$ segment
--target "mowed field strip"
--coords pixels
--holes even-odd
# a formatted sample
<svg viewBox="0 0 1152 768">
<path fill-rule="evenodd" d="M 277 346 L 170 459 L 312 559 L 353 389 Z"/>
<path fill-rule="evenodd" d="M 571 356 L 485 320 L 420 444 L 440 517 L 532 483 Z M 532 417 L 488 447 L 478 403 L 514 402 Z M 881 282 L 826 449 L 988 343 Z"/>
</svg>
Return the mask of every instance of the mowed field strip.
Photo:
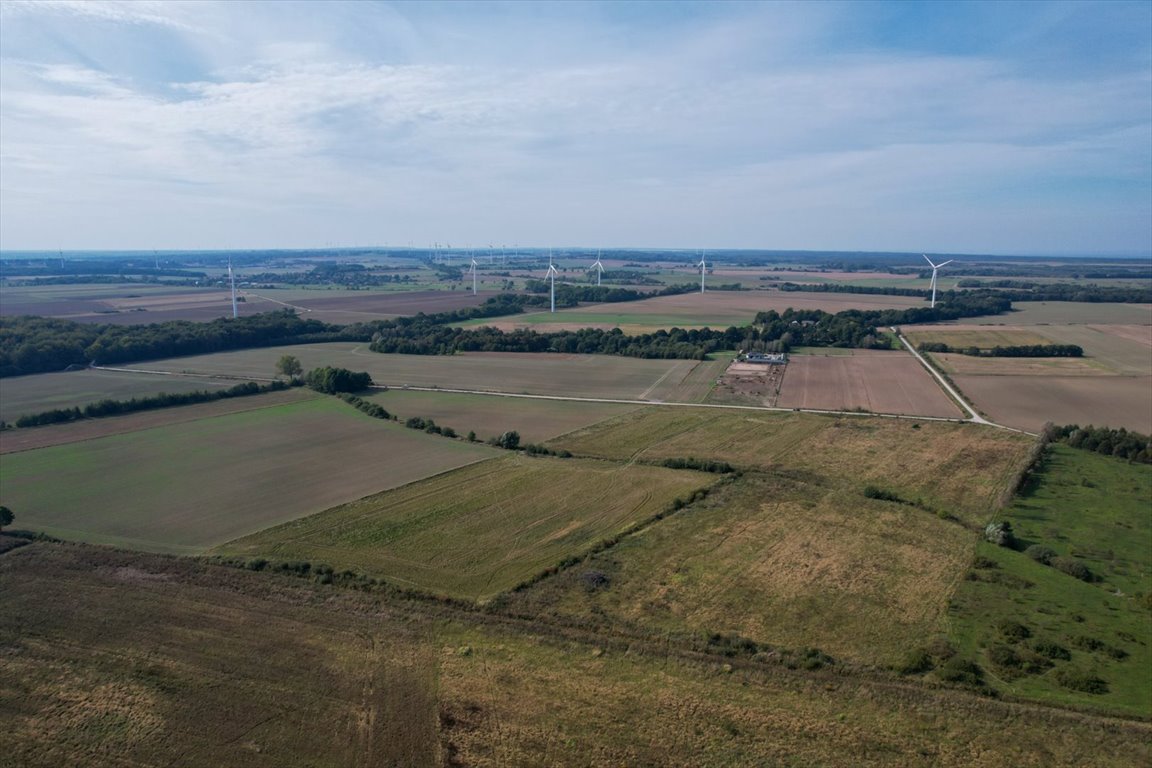
<svg viewBox="0 0 1152 768">
<path fill-rule="evenodd" d="M 84 420 L 40 427 L 0 431 L 0 454 L 11 453 L 71 443 L 119 434 L 123 434 L 180 423 L 245 411 L 267 408 L 322 397 L 310 389 L 296 388 L 289 390 L 176 407 L 171 407 L 126 414 L 119 416 Z"/>
<path fill-rule="evenodd" d="M 575 573 L 566 573 L 516 597 L 524 610 L 583 621 L 619 622 L 677 632 L 734 632 L 750 639 L 790 647 L 815 646 L 836 657 L 877 664 L 895 663 L 913 643 L 946 630 L 948 598 L 968 566 L 976 531 L 989 520 L 1032 446 L 1031 438 L 969 424 L 838 418 L 804 414 L 752 416 L 648 408 L 554 441 L 555 446 L 620 459 L 658 460 L 676 455 L 728 461 L 747 470 L 739 482 L 722 486 L 708 498 L 593 557 L 580 569 L 604 572 L 610 588 L 589 592 Z M 868 499 L 863 492 L 869 483 L 897 496 L 907 503 Z"/>
<path fill-rule="evenodd" d="M 280 406 L 219 416 L 52 447 L 5 455 L 0 470 L 6 505 L 19 510 L 21 527 L 67 538 L 165 552 L 192 553 L 272 525 L 499 454 L 497 449 L 436 437 L 368 417 L 335 398 L 320 398 Z"/>
<path fill-rule="evenodd" d="M 287 354 L 298 357 L 305 370 L 326 365 L 368 372 L 376 383 L 394 387 L 417 386 L 563 396 L 632 399 L 658 399 L 696 401 L 702 399 L 712 372 L 722 370 L 723 361 L 652 360 L 603 355 L 582 355 L 480 352 L 441 356 L 372 353 L 364 343 L 327 343 L 276 347 L 154 361 L 136 366 L 153 370 L 231 376 L 272 377 L 278 357 Z M 699 365 L 704 373 L 695 373 Z"/>
<path fill-rule="evenodd" d="M 240 382 L 189 376 L 143 376 L 127 372 L 88 369 L 77 371 L 0 378 L 0 419 L 10 422 L 23 415 L 28 415 L 59 408 L 83 407 L 103 399 L 119 400 L 156 395 L 163 392 L 173 394 L 204 390 L 226 389 Z M 271 368 L 265 377 L 271 378 L 275 370 Z"/>
<path fill-rule="evenodd" d="M 878 413 L 960 418 L 964 415 L 917 360 L 904 352 L 874 352 L 869 354 L 858 351 L 853 355 L 818 356 L 814 355 L 793 356 L 789 358 L 777 403 L 778 407 L 836 410 L 861 409 Z"/>
<path fill-rule="evenodd" d="M 515 455 L 477 464 L 272 528 L 219 547 L 216 553 L 321 562 L 433 591 L 469 598 L 486 598 L 517 585 L 556 563 L 665 509 L 675 499 L 716 482 L 712 474 L 590 460 L 539 458 Z"/>
<path fill-rule="evenodd" d="M 457 393 L 394 389 L 364 397 L 378 403 L 402 421 L 411 417 L 431 418 L 440 426 L 452 427 L 462 436 L 473 430 L 481 440 L 513 430 L 521 434 L 521 442 L 541 442 L 644 406 L 607 403 L 498 397 Z"/>
<path fill-rule="evenodd" d="M 751 323 L 757 312 L 772 310 L 783 311 L 790 307 L 797 309 L 821 309 L 832 313 L 848 309 L 876 309 L 921 306 L 924 300 L 913 297 L 865 295 L 861 294 L 760 291 L 714 291 L 657 297 L 631 302 L 591 305 L 555 312 L 542 312 L 499 318 L 471 321 L 465 325 L 486 325 L 508 330 L 531 328 L 540 332 L 586 328 L 621 328 L 628 333 L 642 333 L 675 327 L 688 329 L 708 327 L 721 330 L 731 326 L 743 326 Z"/>
</svg>

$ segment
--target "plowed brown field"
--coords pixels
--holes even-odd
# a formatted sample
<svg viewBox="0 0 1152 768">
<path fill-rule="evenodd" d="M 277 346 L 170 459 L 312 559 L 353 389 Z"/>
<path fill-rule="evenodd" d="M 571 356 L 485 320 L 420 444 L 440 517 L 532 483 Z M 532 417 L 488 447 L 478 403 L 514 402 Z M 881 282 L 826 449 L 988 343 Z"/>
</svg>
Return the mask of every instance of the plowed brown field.
<svg viewBox="0 0 1152 768">
<path fill-rule="evenodd" d="M 961 418 L 961 412 L 913 357 L 901 353 L 879 352 L 849 356 L 793 356 L 788 364 L 777 405 L 781 407 L 841 410 L 861 409 L 881 413 Z"/>
</svg>

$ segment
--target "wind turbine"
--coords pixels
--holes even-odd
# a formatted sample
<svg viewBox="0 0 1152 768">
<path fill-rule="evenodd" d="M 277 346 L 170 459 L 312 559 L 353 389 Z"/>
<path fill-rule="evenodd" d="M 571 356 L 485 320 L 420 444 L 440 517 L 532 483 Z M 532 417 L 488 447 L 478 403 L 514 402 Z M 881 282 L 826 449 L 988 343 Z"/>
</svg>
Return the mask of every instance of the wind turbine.
<svg viewBox="0 0 1152 768">
<path fill-rule="evenodd" d="M 602 265 L 600 251 L 598 250 L 597 260 L 590 269 L 597 269 L 597 286 L 600 287 L 601 283 L 601 278 L 604 271 L 605 271 Z"/>
<path fill-rule="evenodd" d="M 552 262 L 552 257 L 551 250 L 550 248 L 549 268 L 547 274 L 551 281 L 551 312 L 555 313 L 555 279 L 558 273 Z"/>
<path fill-rule="evenodd" d="M 474 255 L 471 260 L 471 269 L 473 280 L 473 291 L 474 297 L 477 293 L 477 268 L 478 264 Z"/>
<path fill-rule="evenodd" d="M 232 315 L 234 319 L 238 317 L 237 299 L 234 272 L 233 272 L 231 256 L 229 256 L 228 267 L 228 273 L 231 286 L 231 293 Z"/>
<path fill-rule="evenodd" d="M 935 264 L 923 254 L 923 258 L 929 263 L 932 268 L 932 275 L 930 284 L 931 292 L 931 307 L 934 308 L 936 303 L 937 277 L 938 269 L 952 262 L 953 260 L 946 261 L 940 264 Z"/>
<path fill-rule="evenodd" d="M 701 273 L 701 293 L 703 294 L 705 291 L 705 281 L 706 263 L 704 257 L 704 250 L 701 253 L 701 260 L 698 266 L 700 267 Z"/>
</svg>

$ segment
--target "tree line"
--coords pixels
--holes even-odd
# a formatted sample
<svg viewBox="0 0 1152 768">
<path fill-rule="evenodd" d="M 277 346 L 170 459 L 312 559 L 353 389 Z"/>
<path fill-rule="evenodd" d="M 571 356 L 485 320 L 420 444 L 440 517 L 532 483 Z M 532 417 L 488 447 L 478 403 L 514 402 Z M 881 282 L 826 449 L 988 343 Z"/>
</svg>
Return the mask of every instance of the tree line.
<svg viewBox="0 0 1152 768">
<path fill-rule="evenodd" d="M 981 348 L 976 346 L 954 347 L 942 342 L 923 342 L 917 345 L 920 352 L 957 353 L 970 356 L 989 357 L 1083 357 L 1083 348 L 1077 345 L 1063 344 L 996 346 L 989 348 Z"/>
<path fill-rule="evenodd" d="M 1064 443 L 1072 447 L 1125 459 L 1131 462 L 1152 464 L 1152 437 L 1122 428 L 1095 427 L 1091 425 L 1084 427 L 1074 424 L 1046 428 L 1053 441 Z"/>
</svg>

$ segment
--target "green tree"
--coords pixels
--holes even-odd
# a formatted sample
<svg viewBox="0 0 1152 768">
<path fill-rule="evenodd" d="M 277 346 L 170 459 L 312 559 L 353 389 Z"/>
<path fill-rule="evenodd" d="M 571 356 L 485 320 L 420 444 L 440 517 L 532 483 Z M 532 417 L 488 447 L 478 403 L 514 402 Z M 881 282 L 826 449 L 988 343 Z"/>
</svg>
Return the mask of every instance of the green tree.
<svg viewBox="0 0 1152 768">
<path fill-rule="evenodd" d="M 9 525 L 14 521 L 14 514 L 7 506 L 0 506 L 0 530 L 2 530 L 4 526 Z"/>
<path fill-rule="evenodd" d="M 278 360 L 276 366 L 277 373 L 292 379 L 299 377 L 303 372 L 302 365 L 296 356 L 288 355 L 283 355 Z"/>
</svg>

